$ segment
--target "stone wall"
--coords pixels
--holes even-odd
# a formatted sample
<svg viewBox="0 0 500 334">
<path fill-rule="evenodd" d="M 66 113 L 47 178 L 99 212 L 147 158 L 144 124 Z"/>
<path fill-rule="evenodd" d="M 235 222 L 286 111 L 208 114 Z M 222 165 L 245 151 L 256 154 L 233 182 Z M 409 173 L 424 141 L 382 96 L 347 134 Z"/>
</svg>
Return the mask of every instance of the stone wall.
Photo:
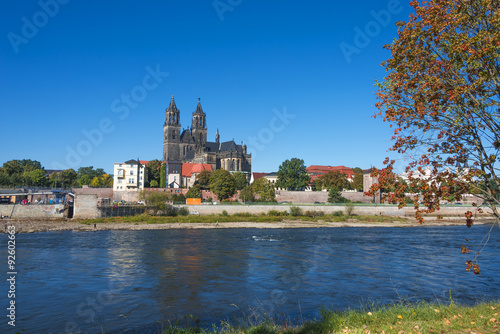
<svg viewBox="0 0 500 334">
<path fill-rule="evenodd" d="M 187 206 L 190 212 L 203 215 L 208 214 L 222 214 L 222 211 L 226 211 L 228 214 L 241 213 L 247 212 L 253 214 L 267 213 L 271 210 L 284 211 L 290 212 L 290 205 L 203 205 L 191 205 Z M 413 208 L 406 207 L 399 210 L 397 206 L 372 205 L 370 206 L 358 206 L 354 205 L 352 213 L 360 215 L 380 215 L 400 217 L 414 217 L 415 212 Z M 343 205 L 296 205 L 304 211 L 320 211 L 326 214 L 331 214 L 337 211 L 345 212 L 347 206 Z M 449 217 L 464 217 L 465 211 L 474 209 L 469 207 L 443 207 L 432 215 L 441 215 Z M 492 213 L 490 209 L 484 209 L 484 213 L 476 216 L 490 216 Z"/>
<path fill-rule="evenodd" d="M 295 203 L 316 203 L 314 202 L 326 203 L 328 199 L 328 191 L 294 191 L 276 190 L 275 197 L 277 202 L 281 202 L 285 201 Z M 368 196 L 364 196 L 364 192 L 355 192 L 345 191 L 341 192 L 342 196 L 354 202 L 357 201 L 364 203 L 372 203 L 373 198 Z"/>
<path fill-rule="evenodd" d="M 35 219 L 62 218 L 64 217 L 64 204 L 46 204 L 42 205 L 34 204 L 29 205 L 11 204 L 2 204 L 0 207 L 0 215 L 9 217 L 10 218 L 31 218 Z"/>
<path fill-rule="evenodd" d="M 98 198 L 96 194 L 75 194 L 74 209 L 74 213 L 73 217 L 76 218 L 88 219 L 93 218 L 99 218 L 100 214 L 97 208 L 97 198 Z"/>
<path fill-rule="evenodd" d="M 113 198 L 113 188 L 99 188 L 88 187 L 84 188 L 73 188 L 72 190 L 75 195 L 80 194 L 94 194 L 99 198 Z"/>
</svg>

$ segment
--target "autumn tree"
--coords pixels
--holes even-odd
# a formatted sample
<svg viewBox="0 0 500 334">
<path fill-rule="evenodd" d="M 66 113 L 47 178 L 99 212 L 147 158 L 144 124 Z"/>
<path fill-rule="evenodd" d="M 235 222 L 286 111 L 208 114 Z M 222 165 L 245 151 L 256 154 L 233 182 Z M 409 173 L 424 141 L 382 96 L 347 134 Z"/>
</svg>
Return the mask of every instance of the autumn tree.
<svg viewBox="0 0 500 334">
<path fill-rule="evenodd" d="M 450 197 L 460 200 L 463 195 L 474 190 L 477 194 L 492 211 L 498 222 L 499 212 L 497 208 L 500 202 L 497 196 L 500 180 L 497 176 L 500 144 L 500 2 L 496 0 L 456 1 L 431 0 L 409 2 L 416 12 L 409 16 L 408 22 L 398 22 L 398 36 L 391 45 L 384 46 L 391 52 L 391 57 L 382 63 L 389 75 L 379 84 L 377 91 L 379 115 L 394 128 L 393 145 L 391 150 L 404 155 L 409 163 L 406 169 L 408 180 L 406 185 L 396 179 L 395 190 L 386 197 L 389 201 L 404 206 L 404 195 L 408 188 L 417 189 L 423 198 L 424 206 L 415 201 L 416 217 L 422 223 L 422 213 L 429 213 L 439 209 L 441 199 Z M 386 166 L 379 176 L 380 184 L 373 187 L 372 192 L 383 186 L 394 167 L 394 160 L 385 159 Z M 471 226 L 473 222 L 471 210 L 465 213 L 467 225 Z M 425 169 L 430 169 L 430 174 L 424 178 L 417 176 L 425 173 Z"/>
<path fill-rule="evenodd" d="M 289 190 L 302 190 L 308 186 L 309 186 L 310 178 L 308 174 L 303 160 L 297 158 L 293 158 L 289 160 L 286 160 L 280 165 L 277 173 L 278 179 L 276 185 L 277 187 Z"/>
</svg>

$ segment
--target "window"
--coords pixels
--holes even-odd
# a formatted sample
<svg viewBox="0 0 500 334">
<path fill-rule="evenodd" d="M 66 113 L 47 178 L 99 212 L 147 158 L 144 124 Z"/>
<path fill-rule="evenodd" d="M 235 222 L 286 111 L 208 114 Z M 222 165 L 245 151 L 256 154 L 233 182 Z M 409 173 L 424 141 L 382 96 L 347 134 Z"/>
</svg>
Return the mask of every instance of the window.
<svg viewBox="0 0 500 334">
<path fill-rule="evenodd" d="M 122 164 L 119 164 L 119 167 L 122 167 Z"/>
<path fill-rule="evenodd" d="M 130 175 L 134 175 L 134 171 L 132 169 L 130 172 Z"/>
<path fill-rule="evenodd" d="M 122 183 L 122 179 L 118 179 L 118 183 L 121 184 Z"/>
<path fill-rule="evenodd" d="M 132 162 L 130 166 L 131 167 L 132 167 L 133 169 L 134 165 Z"/>
</svg>

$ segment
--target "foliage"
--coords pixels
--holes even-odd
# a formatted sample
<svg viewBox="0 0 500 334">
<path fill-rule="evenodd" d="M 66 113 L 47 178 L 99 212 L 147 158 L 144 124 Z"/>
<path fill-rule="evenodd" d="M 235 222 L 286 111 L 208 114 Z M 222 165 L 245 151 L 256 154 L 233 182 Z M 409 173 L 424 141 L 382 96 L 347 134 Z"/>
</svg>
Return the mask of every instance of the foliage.
<svg viewBox="0 0 500 334">
<path fill-rule="evenodd" d="M 228 216 L 228 212 L 225 210 L 223 210 L 221 214 L 223 216 Z"/>
<path fill-rule="evenodd" d="M 230 197 L 235 194 L 235 182 L 233 177 L 229 171 L 223 169 L 219 169 L 211 174 L 209 183 L 210 185 L 210 189 L 218 198 L 221 201 Z"/>
<path fill-rule="evenodd" d="M 150 187 L 155 188 L 157 188 L 159 185 L 157 180 L 151 180 L 150 183 Z"/>
<path fill-rule="evenodd" d="M 166 169 L 167 165 L 164 163 L 162 163 L 160 169 L 160 188 L 166 188 Z"/>
<path fill-rule="evenodd" d="M 285 160 L 279 167 L 278 173 L 278 179 L 276 185 L 277 187 L 289 190 L 302 190 L 309 186 L 310 178 L 307 172 L 303 159 L 293 158 L 289 160 Z"/>
<path fill-rule="evenodd" d="M 337 170 L 334 170 L 322 175 L 315 180 L 315 186 L 316 190 L 320 190 L 325 189 L 329 190 L 333 188 L 344 189 L 350 189 L 351 185 L 347 178 L 347 174 L 341 172 Z"/>
<path fill-rule="evenodd" d="M 383 63 L 388 73 L 383 82 L 378 84 L 377 96 L 379 101 L 376 105 L 384 119 L 394 127 L 393 145 L 391 150 L 407 156 L 410 161 L 406 169 L 409 179 L 407 186 L 396 180 L 394 191 L 385 197 L 390 202 L 405 206 L 405 193 L 410 189 L 418 189 L 423 199 L 423 209 L 415 200 L 416 218 L 423 223 L 422 213 L 429 213 L 440 209 L 440 199 L 454 198 L 459 201 L 464 194 L 476 191 L 492 210 L 498 222 L 500 217 L 497 207 L 500 203 L 491 182 L 499 189 L 500 181 L 497 176 L 500 144 L 500 63 L 500 2 L 488 0 L 468 1 L 452 1 L 430 0 L 410 3 L 416 9 L 407 22 L 399 22 L 398 37 L 391 45 L 384 46 L 391 51 L 391 57 Z M 384 170 L 378 172 L 380 184 L 372 187 L 370 194 L 374 193 L 387 182 L 386 177 L 394 168 L 395 161 L 386 158 Z M 472 225 L 472 219 L 468 211 L 465 218 L 468 226 Z M 422 177 L 427 167 L 431 174 Z"/>
<path fill-rule="evenodd" d="M 196 181 L 197 183 L 200 187 L 200 189 L 206 190 L 210 189 L 210 177 L 212 173 L 212 172 L 208 170 L 204 170 L 197 174 L 196 177 Z"/>
<path fill-rule="evenodd" d="M 268 179 L 264 178 L 260 178 L 260 179 L 255 180 L 252 185 L 253 188 L 256 195 L 258 195 L 260 199 L 260 201 L 269 202 L 275 202 L 275 190 L 273 185 Z"/>
<path fill-rule="evenodd" d="M 350 202 L 349 200 L 343 197 L 339 189 L 334 187 L 329 190 L 328 200 L 326 200 L 330 203 L 343 203 Z"/>
<path fill-rule="evenodd" d="M 248 186 L 247 186 L 240 191 L 239 198 L 244 202 L 254 202 L 255 200 L 254 191 L 254 187 L 250 185 Z"/>
<path fill-rule="evenodd" d="M 295 206 L 291 206 L 290 209 L 290 215 L 295 216 L 302 216 L 303 214 L 303 210 L 299 207 Z"/>
<path fill-rule="evenodd" d="M 202 198 L 202 193 L 200 187 L 200 185 L 194 185 L 194 186 L 190 188 L 186 194 L 186 198 Z"/>
<path fill-rule="evenodd" d="M 178 214 L 181 216 L 188 216 L 189 214 L 189 209 L 186 207 L 182 207 L 178 209 Z"/>
<path fill-rule="evenodd" d="M 48 181 L 45 175 L 45 171 L 40 162 L 28 159 L 21 160 L 12 160 L 5 162 L 0 170 L 0 185 L 7 186 L 20 186 L 24 185 L 29 186 L 43 186 L 47 185 Z"/>
<path fill-rule="evenodd" d="M 160 176 L 161 170 L 161 161 L 157 159 L 153 159 L 146 165 L 145 170 L 148 179 L 150 183 L 150 187 L 157 187 L 160 183 L 161 175 Z M 153 184 L 156 184 L 156 186 L 153 186 Z M 155 181 L 155 183 L 152 182 Z"/>
<path fill-rule="evenodd" d="M 247 186 L 247 178 L 245 174 L 241 172 L 237 171 L 239 172 L 234 173 L 233 176 L 234 177 L 236 190 L 241 190 L 245 187 Z"/>
<path fill-rule="evenodd" d="M 104 170 L 101 168 L 94 169 L 93 165 L 86 167 L 80 167 L 77 172 L 77 183 L 79 186 L 90 185 L 95 177 L 100 177 L 105 174 Z"/>
<path fill-rule="evenodd" d="M 350 201 L 345 204 L 345 212 L 346 216 L 352 216 L 354 211 L 354 206 L 352 202 Z"/>
<path fill-rule="evenodd" d="M 59 172 L 51 173 L 49 176 L 49 184 L 54 186 L 55 187 L 69 188 L 76 184 L 77 174 L 74 169 L 67 169 Z"/>
<path fill-rule="evenodd" d="M 363 171 L 361 168 L 357 167 L 355 167 L 354 169 L 353 167 L 354 174 L 353 181 L 351 185 L 351 188 L 356 190 L 359 191 L 363 191 Z"/>
<path fill-rule="evenodd" d="M 184 202 L 185 204 L 186 199 L 186 198 L 187 197 L 182 194 L 173 194 L 171 197 L 174 202 Z"/>
</svg>

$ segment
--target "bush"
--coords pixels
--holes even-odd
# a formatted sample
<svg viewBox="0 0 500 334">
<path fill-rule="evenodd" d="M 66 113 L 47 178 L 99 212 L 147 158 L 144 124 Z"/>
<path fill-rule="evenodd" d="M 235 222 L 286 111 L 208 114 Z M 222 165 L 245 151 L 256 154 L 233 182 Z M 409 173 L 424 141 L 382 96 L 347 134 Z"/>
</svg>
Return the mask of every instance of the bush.
<svg viewBox="0 0 500 334">
<path fill-rule="evenodd" d="M 186 207 L 180 207 L 178 211 L 179 215 L 184 216 L 190 215 L 189 214 L 189 209 Z"/>
<path fill-rule="evenodd" d="M 351 201 L 347 199 L 342 196 L 340 190 L 337 188 L 331 188 L 329 192 L 328 201 L 330 203 L 346 203 Z"/>
<path fill-rule="evenodd" d="M 313 217 L 319 217 L 324 216 L 324 212 L 323 211 L 307 210 L 305 213 L 306 216 Z"/>
<path fill-rule="evenodd" d="M 270 210 L 269 210 L 267 214 L 269 216 L 284 216 L 288 215 L 288 212 L 286 211 Z"/>
<path fill-rule="evenodd" d="M 299 216 L 303 215 L 302 209 L 300 207 L 292 206 L 290 208 L 290 214 L 293 216 Z"/>
<path fill-rule="evenodd" d="M 354 205 L 350 202 L 349 202 L 345 204 L 345 214 L 348 216 L 352 216 L 353 214 L 354 209 Z"/>
<path fill-rule="evenodd" d="M 222 216 L 226 216 L 224 217 L 228 216 L 228 212 L 225 210 L 222 211 Z"/>
<path fill-rule="evenodd" d="M 334 213 L 332 215 L 336 217 L 340 217 L 343 216 L 343 212 L 339 210 L 339 211 L 332 212 Z"/>
</svg>

